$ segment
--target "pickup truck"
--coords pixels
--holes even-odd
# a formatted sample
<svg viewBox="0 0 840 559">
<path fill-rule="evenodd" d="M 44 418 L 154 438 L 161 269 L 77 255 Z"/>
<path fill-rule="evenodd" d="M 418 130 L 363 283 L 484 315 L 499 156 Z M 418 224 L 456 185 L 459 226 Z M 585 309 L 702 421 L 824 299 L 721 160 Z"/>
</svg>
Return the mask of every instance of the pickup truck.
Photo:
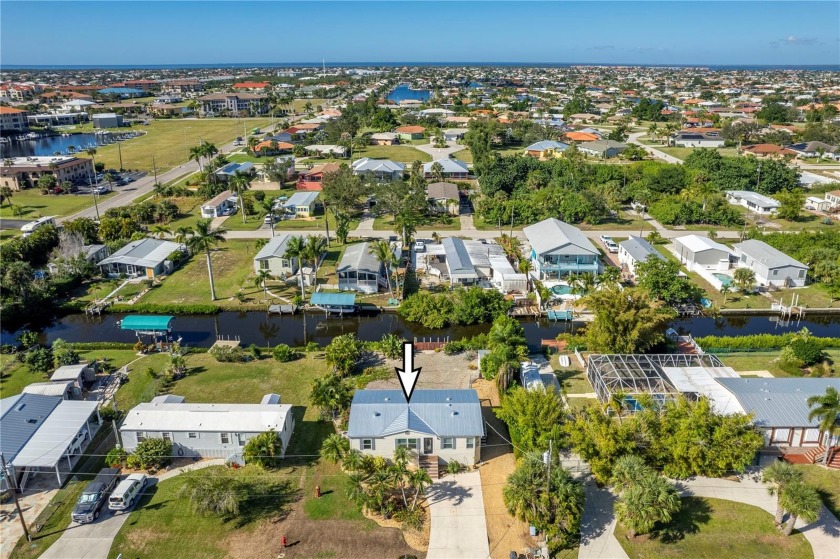
<svg viewBox="0 0 840 559">
<path fill-rule="evenodd" d="M 100 512 L 106 501 L 108 496 L 113 489 L 119 477 L 120 470 L 116 468 L 105 468 L 100 471 L 94 479 L 84 489 L 72 511 L 71 516 L 72 521 L 81 524 L 93 521 L 99 517 Z"/>
</svg>

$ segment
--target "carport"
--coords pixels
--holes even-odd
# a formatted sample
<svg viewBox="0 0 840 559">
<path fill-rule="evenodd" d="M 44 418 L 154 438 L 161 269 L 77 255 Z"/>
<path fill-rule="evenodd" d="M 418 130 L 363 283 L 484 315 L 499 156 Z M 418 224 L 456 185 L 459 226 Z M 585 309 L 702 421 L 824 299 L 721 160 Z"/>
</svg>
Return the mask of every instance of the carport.
<svg viewBox="0 0 840 559">
<path fill-rule="evenodd" d="M 98 413 L 98 401 L 64 401 L 60 403 L 33 435 L 13 460 L 12 464 L 16 472 L 24 472 L 20 484 L 20 490 L 24 489 L 30 475 L 48 472 L 55 472 L 59 487 L 73 469 L 74 457 L 79 457 L 102 423 Z"/>
</svg>

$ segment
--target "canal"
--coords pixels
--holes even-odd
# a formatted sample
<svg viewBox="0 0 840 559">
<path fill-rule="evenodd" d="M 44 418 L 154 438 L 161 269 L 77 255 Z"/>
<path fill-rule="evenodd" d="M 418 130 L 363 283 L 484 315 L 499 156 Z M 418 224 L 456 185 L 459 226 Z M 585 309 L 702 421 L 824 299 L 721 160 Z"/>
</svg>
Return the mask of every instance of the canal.
<svg viewBox="0 0 840 559">
<path fill-rule="evenodd" d="M 322 314 L 300 314 L 293 316 L 270 316 L 262 312 L 223 312 L 216 315 L 178 315 L 173 323 L 173 338 L 181 337 L 184 345 L 210 347 L 218 336 L 240 338 L 243 345 L 273 346 L 279 343 L 300 346 L 313 341 L 325 346 L 334 337 L 342 334 L 353 333 L 363 340 L 378 340 L 388 332 L 407 339 L 420 338 L 444 338 L 457 339 L 488 331 L 490 325 L 460 326 L 437 330 L 431 330 L 405 320 L 397 313 L 378 313 L 373 315 L 326 319 Z M 828 316 L 813 316 L 798 322 L 792 321 L 786 325 L 778 321 L 777 317 L 757 316 L 698 317 L 674 322 L 670 325 L 682 333 L 700 337 L 708 335 L 740 335 L 795 332 L 806 326 L 816 336 L 837 336 L 840 332 L 840 315 Z M 94 317 L 73 313 L 41 328 L 42 342 L 50 343 L 59 338 L 72 342 L 136 342 L 133 332 L 119 330 L 117 323 L 124 315 L 110 314 Z M 536 349 L 542 339 L 554 338 L 560 333 L 573 331 L 581 323 L 550 323 L 544 319 L 539 321 L 529 320 L 522 321 L 528 344 Z M 14 343 L 16 333 L 4 332 L 0 336 L 2 343 Z"/>
<path fill-rule="evenodd" d="M 424 89 L 413 89 L 407 84 L 401 84 L 389 93 L 387 99 L 397 103 L 404 100 L 415 100 L 423 102 L 427 101 L 431 96 L 431 91 Z"/>
<path fill-rule="evenodd" d="M 7 142 L 0 143 L 0 154 L 3 158 L 18 157 L 47 156 L 58 154 L 65 155 L 76 153 L 84 157 L 84 150 L 93 147 L 97 147 L 136 136 L 137 132 L 119 133 L 110 133 L 106 134 L 86 133 L 46 136 L 38 138 L 21 140 L 11 139 Z"/>
</svg>

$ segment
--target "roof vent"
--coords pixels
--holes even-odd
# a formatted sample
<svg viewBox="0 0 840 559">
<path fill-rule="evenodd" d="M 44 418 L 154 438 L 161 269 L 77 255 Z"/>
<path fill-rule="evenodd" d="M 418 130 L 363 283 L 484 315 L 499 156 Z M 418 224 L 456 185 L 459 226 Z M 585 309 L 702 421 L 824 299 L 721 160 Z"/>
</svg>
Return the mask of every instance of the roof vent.
<svg viewBox="0 0 840 559">
<path fill-rule="evenodd" d="M 384 401 L 390 401 L 390 397 L 384 397 Z"/>
<path fill-rule="evenodd" d="M 373 415 L 375 416 L 373 417 L 379 417 L 381 414 L 377 411 L 375 411 Z"/>
<path fill-rule="evenodd" d="M 452 399 L 451 397 L 447 397 L 446 400 L 447 401 L 451 401 Z"/>
<path fill-rule="evenodd" d="M 38 420 L 36 419 L 27 419 L 26 422 L 30 424 L 37 424 Z"/>
<path fill-rule="evenodd" d="M 25 401 L 24 403 L 21 403 L 17 406 L 15 408 L 16 411 L 21 411 L 25 408 L 26 404 Z"/>
<path fill-rule="evenodd" d="M 451 415 L 453 416 L 457 416 L 459 413 L 457 411 L 453 411 Z"/>
</svg>

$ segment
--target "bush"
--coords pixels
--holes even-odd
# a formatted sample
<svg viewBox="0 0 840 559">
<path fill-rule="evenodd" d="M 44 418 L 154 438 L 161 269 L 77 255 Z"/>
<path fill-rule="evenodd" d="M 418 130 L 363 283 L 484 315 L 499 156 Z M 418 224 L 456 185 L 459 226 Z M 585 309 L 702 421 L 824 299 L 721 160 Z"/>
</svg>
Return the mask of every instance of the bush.
<svg viewBox="0 0 840 559">
<path fill-rule="evenodd" d="M 114 468 L 121 468 L 126 463 L 127 455 L 126 451 L 120 447 L 115 447 L 108 452 L 105 458 L 105 462 L 109 467 Z"/>
<path fill-rule="evenodd" d="M 321 349 L 320 345 L 316 342 L 312 341 L 313 342 L 308 342 L 305 347 L 305 351 L 308 353 L 317 352 L 321 350 Z"/>
<path fill-rule="evenodd" d="M 394 373 L 392 368 L 385 367 L 370 367 L 365 369 L 359 376 L 353 378 L 356 389 L 363 389 L 371 382 L 378 380 L 387 380 L 393 378 Z"/>
<path fill-rule="evenodd" d="M 251 344 L 248 348 L 248 352 L 249 352 L 253 359 L 257 360 L 261 359 L 262 355 L 262 351 L 259 347 L 254 344 Z"/>
<path fill-rule="evenodd" d="M 390 333 L 384 335 L 380 342 L 375 343 L 376 349 L 388 358 L 391 359 L 398 359 L 402 356 L 403 350 L 403 345 L 405 341 L 402 337 Z"/>
<path fill-rule="evenodd" d="M 135 344 L 128 342 L 129 343 L 113 342 L 68 342 L 67 346 L 81 352 L 100 350 L 127 350 L 134 349 Z"/>
<path fill-rule="evenodd" d="M 452 460 L 447 463 L 447 472 L 451 474 L 456 474 L 460 473 L 463 469 L 463 465 L 459 462 L 455 460 Z"/>
<path fill-rule="evenodd" d="M 450 341 L 444 345 L 443 350 L 446 355 L 453 355 L 461 352 L 464 350 L 464 346 L 463 342 L 459 341 Z"/>
<path fill-rule="evenodd" d="M 280 362 L 289 362 L 298 359 L 300 356 L 298 352 L 293 348 L 286 344 L 277 344 L 272 351 L 273 358 Z"/>
<path fill-rule="evenodd" d="M 162 438 L 150 438 L 142 441 L 138 444 L 133 454 L 142 469 L 151 470 L 153 469 L 157 470 L 171 462 L 172 448 L 172 443 Z"/>
<path fill-rule="evenodd" d="M 246 444 L 243 451 L 244 460 L 248 464 L 254 464 L 262 468 L 271 467 L 275 466 L 283 451 L 283 443 L 278 433 L 272 429 L 251 438 Z"/>
<path fill-rule="evenodd" d="M 335 337 L 325 349 L 325 357 L 326 361 L 339 376 L 343 376 L 349 373 L 361 356 L 362 350 L 362 343 L 356 338 L 354 334 L 346 334 Z"/>
<path fill-rule="evenodd" d="M 803 362 L 806 367 L 823 361 L 827 356 L 823 350 L 819 341 L 809 336 L 810 337 L 801 337 L 793 340 L 788 346 L 796 357 Z"/>
<path fill-rule="evenodd" d="M 243 351 L 241 347 L 234 347 L 218 346 L 210 349 L 209 353 L 219 362 L 242 363 L 250 360 L 250 356 Z"/>
<path fill-rule="evenodd" d="M 111 305 L 107 310 L 112 313 L 130 313 L 153 314 L 184 314 L 205 315 L 216 314 L 222 310 L 218 305 L 202 304 L 167 304 L 163 305 L 155 304 L 141 303 L 132 305 L 118 304 Z"/>
<path fill-rule="evenodd" d="M 53 355 L 51 349 L 47 348 L 38 347 L 30 349 L 26 352 L 24 360 L 30 372 L 35 373 L 40 373 L 45 375 L 49 373 L 53 370 Z"/>
<path fill-rule="evenodd" d="M 771 350 L 780 349 L 787 346 L 795 339 L 802 335 L 799 333 L 789 333 L 780 335 L 768 334 L 763 334 L 740 336 L 707 336 L 694 339 L 697 343 L 707 351 L 714 349 L 762 349 Z M 840 337 L 818 337 L 808 335 L 808 340 L 818 344 L 821 349 L 840 348 Z"/>
<path fill-rule="evenodd" d="M 106 423 L 109 422 L 114 421 L 119 418 L 119 413 L 111 406 L 102 406 L 99 410 L 99 414 L 102 421 Z"/>
<path fill-rule="evenodd" d="M 421 506 L 411 510 L 403 510 L 395 514 L 395 519 L 402 523 L 404 529 L 417 531 L 422 530 L 425 519 L 425 513 Z"/>
</svg>

